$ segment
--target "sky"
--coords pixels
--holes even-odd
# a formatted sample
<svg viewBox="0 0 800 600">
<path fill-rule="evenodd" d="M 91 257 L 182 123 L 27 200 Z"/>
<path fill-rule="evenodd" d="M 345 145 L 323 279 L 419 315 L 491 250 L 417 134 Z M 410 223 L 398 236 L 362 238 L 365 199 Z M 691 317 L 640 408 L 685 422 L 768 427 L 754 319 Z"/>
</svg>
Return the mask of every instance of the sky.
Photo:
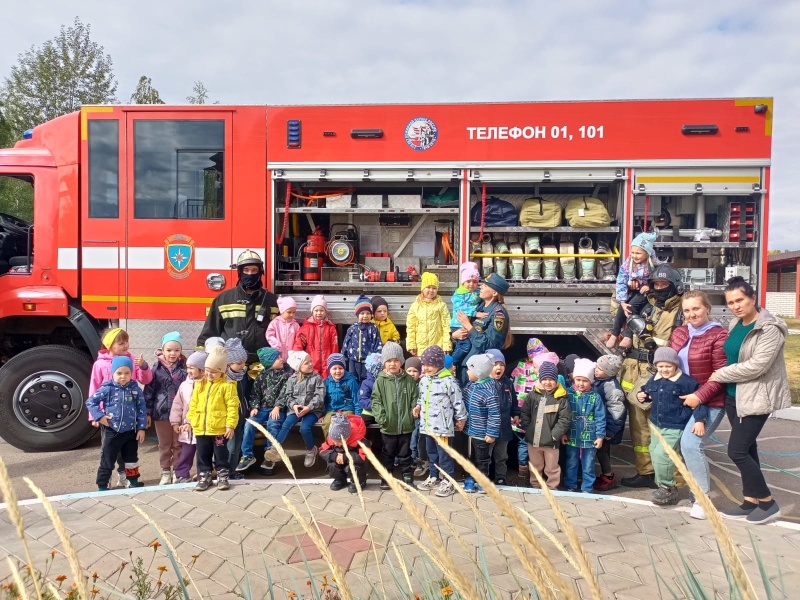
<svg viewBox="0 0 800 600">
<path fill-rule="evenodd" d="M 665 0 L 561 0 L 557 2 L 510 0 L 290 0 L 273 1 L 143 0 L 136 2 L 33 0 L 9 4 L 4 10 L 6 25 L 0 38 L 0 78 L 6 77 L 20 53 L 57 35 L 61 25 L 70 25 L 76 16 L 92 27 L 92 37 L 113 59 L 120 100 L 127 101 L 141 75 L 147 75 L 167 103 L 183 103 L 198 79 L 209 89 L 211 99 L 226 104 L 396 103 L 774 96 L 774 119 L 770 249 L 800 250 L 800 211 L 793 195 L 800 192 L 800 4 L 791 0 Z"/>
</svg>

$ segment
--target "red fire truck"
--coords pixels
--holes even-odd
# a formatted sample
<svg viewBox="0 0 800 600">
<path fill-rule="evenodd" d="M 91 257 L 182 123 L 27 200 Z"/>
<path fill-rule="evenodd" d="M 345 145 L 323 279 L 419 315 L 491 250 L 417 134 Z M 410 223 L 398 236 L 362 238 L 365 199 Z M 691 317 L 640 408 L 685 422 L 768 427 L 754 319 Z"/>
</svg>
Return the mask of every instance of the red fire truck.
<svg viewBox="0 0 800 600">
<path fill-rule="evenodd" d="M 602 351 L 616 271 L 636 231 L 657 230 L 657 252 L 681 270 L 687 286 L 709 290 L 720 305 L 723 277 L 742 273 L 765 292 L 772 112 L 771 98 L 736 99 L 421 105 L 322 106 L 91 106 L 32 128 L 12 149 L 0 149 L 0 176 L 33 188 L 33 222 L 0 214 L 0 436 L 17 447 L 32 451 L 69 449 L 93 435 L 83 408 L 90 369 L 102 328 L 117 324 L 129 330 L 134 350 L 151 356 L 164 332 L 177 329 L 192 343 L 216 292 L 237 283 L 232 264 L 243 249 L 253 249 L 265 258 L 267 285 L 277 293 L 296 297 L 302 318 L 313 295 L 325 293 L 335 323 L 351 324 L 353 300 L 361 293 L 386 297 L 393 320 L 402 326 L 425 269 L 439 273 L 442 294 L 449 296 L 457 285 L 459 263 L 474 259 L 484 274 L 496 269 L 513 283 L 506 302 L 515 336 L 522 342 L 535 333 Z"/>
</svg>

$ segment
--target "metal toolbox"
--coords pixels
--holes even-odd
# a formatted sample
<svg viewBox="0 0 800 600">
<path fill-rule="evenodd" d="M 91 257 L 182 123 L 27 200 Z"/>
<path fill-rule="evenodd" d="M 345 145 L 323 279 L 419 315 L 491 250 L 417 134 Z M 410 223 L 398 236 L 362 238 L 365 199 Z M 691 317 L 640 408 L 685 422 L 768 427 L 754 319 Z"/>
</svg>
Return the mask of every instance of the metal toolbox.
<svg viewBox="0 0 800 600">
<path fill-rule="evenodd" d="M 357 207 L 351 207 L 352 196 L 348 194 L 344 195 L 329 197 L 326 200 L 326 208 L 335 209 L 347 209 L 351 208 L 366 209 L 378 209 L 383 208 L 384 196 L 388 203 L 388 208 L 398 209 L 421 208 L 421 195 L 417 194 L 389 194 L 385 195 L 375 194 L 357 194 Z"/>
</svg>

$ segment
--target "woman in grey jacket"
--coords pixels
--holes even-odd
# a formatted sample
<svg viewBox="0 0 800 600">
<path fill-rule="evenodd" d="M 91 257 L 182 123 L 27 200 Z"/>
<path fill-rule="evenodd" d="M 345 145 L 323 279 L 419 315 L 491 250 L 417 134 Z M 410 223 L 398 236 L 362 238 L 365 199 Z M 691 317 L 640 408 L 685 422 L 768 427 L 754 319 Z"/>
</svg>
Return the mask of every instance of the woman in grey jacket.
<svg viewBox="0 0 800 600">
<path fill-rule="evenodd" d="M 728 444 L 728 455 L 741 472 L 744 502 L 738 507 L 722 513 L 726 518 L 745 519 L 749 522 L 759 524 L 768 522 L 780 516 L 780 509 L 772 497 L 759 464 L 757 438 L 768 418 L 773 412 L 791 406 L 791 400 L 784 356 L 785 337 L 788 331 L 785 322 L 757 306 L 755 289 L 740 276 L 729 280 L 725 292 L 727 306 L 736 318 L 731 323 L 728 337 L 724 344 L 728 365 L 717 370 L 711 376 L 709 380 L 727 384 L 725 410 L 731 425 L 731 432 Z"/>
</svg>

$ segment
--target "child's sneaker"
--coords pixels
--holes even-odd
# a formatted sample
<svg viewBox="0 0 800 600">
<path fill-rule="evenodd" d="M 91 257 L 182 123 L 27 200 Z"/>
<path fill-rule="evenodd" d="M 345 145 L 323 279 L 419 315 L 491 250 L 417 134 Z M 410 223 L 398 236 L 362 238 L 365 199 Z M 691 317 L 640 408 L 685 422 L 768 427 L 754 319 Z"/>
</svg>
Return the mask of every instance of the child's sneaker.
<svg viewBox="0 0 800 600">
<path fill-rule="evenodd" d="M 128 478 L 128 485 L 127 487 L 131 488 L 135 488 L 144 487 L 144 483 L 139 481 L 139 477 L 138 475 L 133 477 Z"/>
<path fill-rule="evenodd" d="M 330 489 L 333 491 L 338 491 L 343 489 L 348 486 L 346 477 L 334 479 L 330 485 Z"/>
<path fill-rule="evenodd" d="M 266 460 L 273 462 L 279 462 L 281 459 L 281 457 L 277 450 L 273 447 L 266 450 L 264 456 Z"/>
<path fill-rule="evenodd" d="M 190 483 L 193 481 L 192 478 L 188 477 L 176 477 L 174 481 L 174 483 L 178 484 L 181 483 Z"/>
<path fill-rule="evenodd" d="M 255 457 L 250 455 L 242 456 L 235 470 L 238 472 L 241 472 L 245 471 L 256 463 Z"/>
<path fill-rule="evenodd" d="M 218 490 L 230 490 L 229 475 L 229 471 L 226 469 L 220 469 L 218 473 L 217 485 Z"/>
<path fill-rule="evenodd" d="M 313 467 L 316 461 L 318 450 L 316 446 L 308 450 L 305 455 L 304 463 L 304 467 L 308 468 Z"/>
<path fill-rule="evenodd" d="M 414 472 L 414 477 L 423 477 L 429 473 L 430 468 L 429 461 L 423 460 L 419 460 L 416 468 Z"/>
<path fill-rule="evenodd" d="M 418 489 L 422 490 L 427 491 L 431 490 L 435 488 L 439 485 L 438 479 L 431 476 L 425 480 L 417 485 Z"/>
<path fill-rule="evenodd" d="M 661 485 L 652 493 L 652 503 L 663 506 L 668 505 L 674 505 L 678 503 L 678 490 L 673 486 Z"/>
<path fill-rule="evenodd" d="M 358 491 L 355 481 L 351 479 L 351 480 L 348 486 L 348 492 L 352 494 L 356 494 Z M 365 489 L 367 485 L 367 480 L 359 481 L 361 489 L 363 490 Z"/>
<path fill-rule="evenodd" d="M 118 479 L 116 487 L 123 488 L 127 488 L 131 487 L 126 475 L 125 471 L 117 471 Z"/>
<path fill-rule="evenodd" d="M 464 492 L 469 493 L 477 493 L 477 485 L 474 478 L 468 476 L 464 482 Z"/>
<path fill-rule="evenodd" d="M 391 488 L 391 487 L 386 480 L 382 479 L 380 481 L 380 487 L 379 485 L 380 490 L 384 490 L 384 491 L 392 489 Z"/>
<path fill-rule="evenodd" d="M 689 516 L 692 518 L 700 520 L 706 520 L 707 518 L 704 510 L 702 506 L 698 502 L 694 502 L 690 511 Z"/>
<path fill-rule="evenodd" d="M 440 497 L 448 497 L 453 495 L 456 491 L 454 486 L 449 480 L 443 479 L 435 493 L 435 496 Z"/>
<path fill-rule="evenodd" d="M 404 473 L 402 477 L 403 477 L 403 482 L 410 487 L 416 489 L 412 473 Z"/>
<path fill-rule="evenodd" d="M 506 479 L 503 477 L 502 477 L 495 480 L 495 485 L 499 485 L 498 486 L 502 485 L 506 485 Z"/>
<path fill-rule="evenodd" d="M 595 481 L 593 485 L 593 489 L 597 491 L 607 491 L 617 486 L 617 482 L 614 473 L 608 474 L 610 475 L 601 474 Z"/>
<path fill-rule="evenodd" d="M 262 475 L 271 476 L 274 474 L 275 462 L 267 460 L 265 460 L 259 468 L 259 471 Z"/>
<path fill-rule="evenodd" d="M 200 492 L 208 490 L 211 486 L 212 481 L 210 473 L 200 473 L 198 476 L 198 480 L 194 491 L 200 491 Z"/>
<path fill-rule="evenodd" d="M 168 470 L 162 470 L 159 485 L 168 485 L 173 483 L 172 471 Z"/>
</svg>

